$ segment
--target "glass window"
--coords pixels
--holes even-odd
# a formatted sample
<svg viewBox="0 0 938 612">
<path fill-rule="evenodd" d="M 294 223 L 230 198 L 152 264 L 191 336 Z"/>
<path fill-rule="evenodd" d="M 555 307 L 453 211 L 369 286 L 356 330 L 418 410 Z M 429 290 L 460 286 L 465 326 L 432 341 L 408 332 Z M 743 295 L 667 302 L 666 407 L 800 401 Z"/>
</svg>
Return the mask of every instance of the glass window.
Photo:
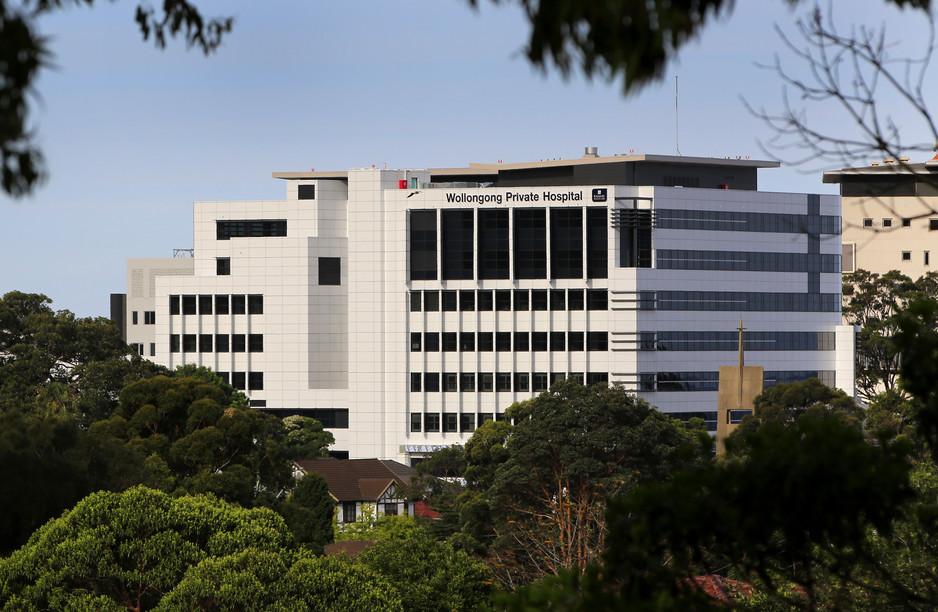
<svg viewBox="0 0 938 612">
<path fill-rule="evenodd" d="M 550 245 L 551 255 L 551 278 L 583 278 L 583 255 L 582 208 L 551 208 L 551 241 Z"/>
<path fill-rule="evenodd" d="M 476 389 L 476 377 L 475 373 L 460 373 L 460 391 L 467 392 L 474 392 Z"/>
<path fill-rule="evenodd" d="M 538 372 L 532 374 L 532 390 L 535 392 L 543 392 L 548 390 L 549 386 L 549 378 L 547 373 L 536 373 Z"/>
<path fill-rule="evenodd" d="M 439 373 L 424 373 L 424 385 L 425 391 L 430 392 L 440 392 Z"/>
<path fill-rule="evenodd" d="M 511 373 L 496 373 L 495 377 L 496 391 L 503 392 L 510 392 L 512 389 L 512 377 Z"/>
<path fill-rule="evenodd" d="M 442 350 L 445 352 L 454 352 L 458 350 L 457 336 L 457 332 L 442 332 Z"/>
<path fill-rule="evenodd" d="M 517 392 L 524 392 L 529 391 L 530 385 L 530 375 L 527 373 L 514 373 L 514 390 Z"/>
<path fill-rule="evenodd" d="M 514 304 L 514 311 L 526 311 L 530 310 L 530 294 L 529 290 L 513 290 Z"/>
<path fill-rule="evenodd" d="M 231 372 L 231 385 L 236 389 L 241 390 L 245 390 L 246 384 L 246 376 L 245 372 Z"/>
<path fill-rule="evenodd" d="M 477 416 L 477 421 L 479 428 L 487 421 L 493 420 L 493 413 L 479 413 Z"/>
<path fill-rule="evenodd" d="M 199 334 L 199 352 L 213 352 L 213 334 Z"/>
<path fill-rule="evenodd" d="M 212 295 L 198 295 L 198 302 L 199 314 L 208 315 L 212 314 L 212 309 L 214 300 Z"/>
<path fill-rule="evenodd" d="M 514 279 L 541 279 L 547 277 L 547 250 L 546 227 L 546 209 L 515 208 L 514 213 Z"/>
<path fill-rule="evenodd" d="M 514 348 L 515 352 L 522 352 L 529 351 L 529 333 L 516 331 L 514 334 Z"/>
<path fill-rule="evenodd" d="M 183 334 L 182 337 L 182 352 L 196 352 L 197 348 L 197 336 L 194 334 Z"/>
<path fill-rule="evenodd" d="M 475 311 L 475 292 L 472 290 L 459 290 L 459 307 L 460 311 Z"/>
<path fill-rule="evenodd" d="M 410 416 L 411 420 L 411 424 L 410 429 L 411 432 L 420 432 L 422 428 L 422 414 L 418 413 L 412 413 Z"/>
<path fill-rule="evenodd" d="M 152 357 L 156 355 L 156 343 L 151 342 L 149 345 L 150 356 Z"/>
<path fill-rule="evenodd" d="M 443 414 L 443 433 L 452 433 L 457 432 L 457 424 L 458 414 Z"/>
<path fill-rule="evenodd" d="M 422 379 L 421 373 L 411 373 L 410 378 L 410 392 L 420 392 Z"/>
<path fill-rule="evenodd" d="M 442 311 L 457 311 L 457 291 L 442 291 Z"/>
<path fill-rule="evenodd" d="M 441 211 L 442 238 L 441 242 L 442 254 L 442 280 L 448 280 L 473 279 L 473 210 L 459 210 L 449 209 Z"/>
<path fill-rule="evenodd" d="M 318 273 L 320 286 L 337 286 L 341 284 L 341 258 L 337 257 L 318 257 Z"/>
<path fill-rule="evenodd" d="M 608 373 L 604 372 L 588 372 L 586 379 L 586 384 L 590 386 L 596 384 L 608 384 Z"/>
<path fill-rule="evenodd" d="M 494 350 L 494 336 L 493 332 L 477 332 L 478 344 L 478 351 L 483 352 L 489 352 Z"/>
<path fill-rule="evenodd" d="M 929 219 L 929 230 L 932 231 L 938 230 L 938 219 Z"/>
<path fill-rule="evenodd" d="M 410 294 L 410 311 L 414 312 L 418 312 L 422 310 L 422 295 L 420 291 L 411 291 Z"/>
<path fill-rule="evenodd" d="M 566 309 L 566 292 L 561 289 L 559 290 L 550 290 L 550 310 L 555 311 L 561 311 Z"/>
<path fill-rule="evenodd" d="M 495 350 L 501 352 L 511 352 L 511 332 L 495 332 Z"/>
<path fill-rule="evenodd" d="M 584 289 L 570 289 L 567 293 L 568 309 L 572 311 L 577 310 L 584 310 L 584 306 L 585 302 L 584 297 Z"/>
<path fill-rule="evenodd" d="M 247 295 L 247 306 L 248 314 L 263 314 L 264 310 L 263 295 L 257 294 Z"/>
<path fill-rule="evenodd" d="M 287 235 L 287 220 L 238 220 L 228 221 L 216 220 L 216 236 L 217 240 L 227 240 L 231 238 L 244 237 L 282 237 Z"/>
<path fill-rule="evenodd" d="M 476 415 L 471 413 L 464 413 L 460 415 L 460 432 L 471 432 L 475 430 Z"/>
<path fill-rule="evenodd" d="M 225 315 L 229 314 L 229 295 L 214 295 L 215 307 L 215 313 L 219 315 Z"/>
<path fill-rule="evenodd" d="M 460 332 L 460 351 L 475 351 L 475 332 Z"/>
<path fill-rule="evenodd" d="M 311 200 L 315 199 L 315 194 L 316 184 L 302 184 L 297 186 L 297 199 L 304 200 Z"/>
<path fill-rule="evenodd" d="M 531 332 L 531 351 L 548 351 L 548 332 Z"/>
<path fill-rule="evenodd" d="M 562 381 L 566 379 L 565 373 L 560 373 L 552 372 L 550 375 L 550 384 L 552 385 L 555 383 Z"/>
<path fill-rule="evenodd" d="M 546 311 L 548 306 L 548 292 L 545 290 L 531 290 L 531 310 L 536 311 Z"/>
<path fill-rule="evenodd" d="M 248 334 L 248 352 L 263 352 L 264 349 L 263 334 Z"/>
<path fill-rule="evenodd" d="M 439 413 L 427 413 L 425 416 L 425 432 L 440 432 L 440 417 Z"/>
<path fill-rule="evenodd" d="M 494 389 L 494 373 L 479 373 L 479 390 L 483 392 L 492 392 Z"/>
<path fill-rule="evenodd" d="M 231 295 L 231 310 L 232 314 L 246 314 L 246 306 L 245 295 Z"/>
<path fill-rule="evenodd" d="M 483 209 L 478 211 L 479 222 L 478 235 L 478 278 L 483 279 L 506 279 L 510 278 L 509 247 L 509 217 L 507 209 Z"/>
<path fill-rule="evenodd" d="M 911 219 L 909 218 L 903 218 L 902 221 L 902 227 L 910 227 L 911 225 Z"/>
<path fill-rule="evenodd" d="M 193 314 L 192 315 L 196 314 L 196 295 L 182 295 L 182 314 L 187 315 Z"/>
<path fill-rule="evenodd" d="M 565 339 L 565 332 L 559 331 L 550 332 L 550 351 L 564 351 L 566 346 Z"/>
<path fill-rule="evenodd" d="M 443 373 L 443 392 L 454 392 L 458 391 L 458 373 Z"/>
<path fill-rule="evenodd" d="M 226 334 L 215 334 L 215 350 L 220 353 L 229 352 L 229 336 Z"/>
<path fill-rule="evenodd" d="M 603 207 L 588 207 L 587 212 L 587 279 L 608 278 L 608 234 L 607 209 Z"/>
<path fill-rule="evenodd" d="M 138 311 L 132 311 L 132 324 L 137 326 L 138 322 Z"/>
<path fill-rule="evenodd" d="M 430 312 L 439 311 L 439 291 L 424 291 L 424 310 Z"/>
<path fill-rule="evenodd" d="M 439 337 L 439 332 L 424 332 L 424 350 L 428 352 L 438 352 L 440 348 Z"/>
<path fill-rule="evenodd" d="M 421 332 L 412 332 L 410 335 L 411 338 L 410 343 L 410 348 L 411 352 L 417 352 L 421 350 Z"/>
<path fill-rule="evenodd" d="M 512 304 L 512 295 L 510 290 L 495 290 L 495 310 L 500 311 L 510 311 Z"/>
<path fill-rule="evenodd" d="M 248 390 L 263 390 L 264 386 L 264 376 L 263 372 L 249 372 L 248 375 Z"/>
<path fill-rule="evenodd" d="M 231 348 L 232 352 L 246 352 L 246 338 L 245 334 L 232 334 L 231 339 Z"/>
<path fill-rule="evenodd" d="M 576 332 L 572 331 L 567 334 L 568 351 L 583 351 L 585 347 L 584 342 L 584 332 Z"/>
<path fill-rule="evenodd" d="M 410 279 L 415 280 L 437 280 L 437 222 L 435 209 L 428 211 L 410 211 Z"/>
<path fill-rule="evenodd" d="M 494 308 L 494 301 L 493 292 L 490 290 L 483 290 L 478 292 L 478 311 L 492 311 Z"/>
<path fill-rule="evenodd" d="M 607 310 L 607 290 L 603 289 L 591 289 L 587 291 L 587 310 Z"/>
<path fill-rule="evenodd" d="M 175 353 L 180 351 L 180 338 L 179 334 L 171 334 L 170 337 L 170 346 L 169 351 Z"/>
<path fill-rule="evenodd" d="M 180 314 L 180 295 L 169 295 L 169 309 L 171 315 L 176 315 Z"/>
<path fill-rule="evenodd" d="M 911 259 L 911 252 L 909 251 L 904 251 L 901 253 L 901 257 L 902 261 L 910 261 Z"/>
<path fill-rule="evenodd" d="M 882 225 L 884 228 L 888 228 L 892 226 L 892 219 L 890 218 L 884 218 L 882 221 Z"/>
<path fill-rule="evenodd" d="M 590 331 L 587 335 L 587 351 L 606 351 L 608 347 L 608 333 L 604 331 Z"/>
<path fill-rule="evenodd" d="M 216 275 L 231 275 L 230 258 L 225 258 L 216 258 Z"/>
</svg>

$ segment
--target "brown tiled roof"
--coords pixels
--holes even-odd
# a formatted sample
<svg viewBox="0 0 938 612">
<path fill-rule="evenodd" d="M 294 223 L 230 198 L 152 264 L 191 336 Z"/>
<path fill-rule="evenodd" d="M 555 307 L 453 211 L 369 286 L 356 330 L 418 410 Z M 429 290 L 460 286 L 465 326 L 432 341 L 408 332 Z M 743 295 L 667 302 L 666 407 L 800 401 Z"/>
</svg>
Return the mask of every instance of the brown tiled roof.
<svg viewBox="0 0 938 612">
<path fill-rule="evenodd" d="M 408 484 L 415 470 L 396 461 L 371 459 L 345 460 L 331 458 L 301 459 L 294 461 L 304 473 L 317 472 L 325 478 L 331 494 L 339 501 L 377 501 L 392 482 L 396 482 L 399 486 Z"/>
</svg>

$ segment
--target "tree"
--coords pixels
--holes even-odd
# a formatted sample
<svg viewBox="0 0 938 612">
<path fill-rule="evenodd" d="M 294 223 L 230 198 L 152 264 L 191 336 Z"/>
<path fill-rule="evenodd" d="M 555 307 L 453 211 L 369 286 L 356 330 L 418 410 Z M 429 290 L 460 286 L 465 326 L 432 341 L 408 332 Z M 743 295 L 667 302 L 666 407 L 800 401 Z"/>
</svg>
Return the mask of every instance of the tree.
<svg viewBox="0 0 938 612">
<path fill-rule="evenodd" d="M 404 610 L 443 611 L 475 609 L 488 600 L 492 579 L 491 573 L 485 565 L 462 551 L 455 550 L 449 543 L 436 541 L 421 528 L 407 533 L 404 537 L 379 541 L 359 555 L 358 562 L 383 576 L 400 591 Z"/>
<path fill-rule="evenodd" d="M 51 66 L 53 55 L 49 47 L 50 39 L 38 32 L 37 20 L 46 14 L 70 6 L 93 5 L 94 0 L 0 0 L 0 39 L 3 43 L 0 53 L 0 188 L 13 197 L 28 194 L 47 175 L 42 154 L 36 142 L 36 135 L 29 127 L 29 97 L 42 70 Z M 165 48 L 167 39 L 181 36 L 189 47 L 197 47 L 207 55 L 215 50 L 232 27 L 233 19 L 229 17 L 205 19 L 195 5 L 185 0 L 165 0 L 159 12 L 146 2 L 138 3 L 135 20 L 145 41 L 152 37 L 158 49 Z"/>
<path fill-rule="evenodd" d="M 746 436 L 770 422 L 786 428 L 793 425 L 801 415 L 808 413 L 831 413 L 861 431 L 865 411 L 850 397 L 844 391 L 826 386 L 818 378 L 811 378 L 804 381 L 779 384 L 766 389 L 753 400 L 753 413 L 744 417 L 740 425 L 727 440 L 728 448 L 731 452 L 744 452 Z"/>
<path fill-rule="evenodd" d="M 266 551 L 246 550 L 240 553 L 219 558 L 208 558 L 189 570 L 176 587 L 159 602 L 158 610 L 198 610 L 211 611 L 256 609 L 261 610 L 307 610 L 320 612 L 375 610 L 395 612 L 404 610 L 396 586 L 368 567 L 328 557 L 317 557 L 307 552 L 294 553 L 290 551 L 279 553 Z"/>
<path fill-rule="evenodd" d="M 291 534 L 279 516 L 267 509 L 245 509 L 206 497 L 172 497 L 140 486 L 122 493 L 100 492 L 87 497 L 60 518 L 49 522 L 32 535 L 27 545 L 0 561 L 0 605 L 8 609 L 152 609 L 181 582 L 189 570 L 205 559 L 223 559 L 250 549 L 254 553 L 277 553 L 292 544 Z"/>
<path fill-rule="evenodd" d="M 325 431 L 322 423 L 313 418 L 294 415 L 283 419 L 285 434 L 283 441 L 283 452 L 288 458 L 293 459 L 319 457 L 328 457 L 328 447 L 335 442 L 334 437 L 331 432 Z"/>
<path fill-rule="evenodd" d="M 513 405 L 507 413 L 515 421 L 503 450 L 486 453 L 505 457 L 495 470 L 491 485 L 485 494 L 491 511 L 496 539 L 492 547 L 493 569 L 501 568 L 503 581 L 523 583 L 568 568 L 581 568 L 597 560 L 603 549 L 606 532 L 604 516 L 606 498 L 622 495 L 639 483 L 662 479 L 696 459 L 700 447 L 695 436 L 650 405 L 618 387 L 599 385 L 587 387 L 570 380 L 554 384 L 549 391 L 531 400 Z M 467 443 L 470 467 L 475 444 Z M 481 435 L 491 434 L 493 427 Z"/>
<path fill-rule="evenodd" d="M 315 554 L 322 554 L 322 547 L 333 542 L 333 518 L 335 506 L 324 477 L 314 471 L 299 479 L 286 501 L 275 508 L 282 516 L 293 533 L 298 543 L 308 545 Z"/>
</svg>

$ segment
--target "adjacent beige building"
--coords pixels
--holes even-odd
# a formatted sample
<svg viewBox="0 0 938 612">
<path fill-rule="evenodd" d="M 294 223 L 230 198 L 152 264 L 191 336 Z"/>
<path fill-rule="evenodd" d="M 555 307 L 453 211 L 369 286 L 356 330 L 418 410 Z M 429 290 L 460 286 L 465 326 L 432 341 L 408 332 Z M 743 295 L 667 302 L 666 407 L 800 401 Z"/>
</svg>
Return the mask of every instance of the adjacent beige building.
<svg viewBox="0 0 938 612">
<path fill-rule="evenodd" d="M 896 269 L 914 280 L 938 268 L 938 156 L 931 160 L 923 163 L 909 163 L 908 158 L 888 159 L 865 167 L 844 169 L 824 173 L 824 183 L 840 183 L 843 210 L 842 259 L 844 273 L 849 273 L 861 268 L 880 274 Z"/>
</svg>

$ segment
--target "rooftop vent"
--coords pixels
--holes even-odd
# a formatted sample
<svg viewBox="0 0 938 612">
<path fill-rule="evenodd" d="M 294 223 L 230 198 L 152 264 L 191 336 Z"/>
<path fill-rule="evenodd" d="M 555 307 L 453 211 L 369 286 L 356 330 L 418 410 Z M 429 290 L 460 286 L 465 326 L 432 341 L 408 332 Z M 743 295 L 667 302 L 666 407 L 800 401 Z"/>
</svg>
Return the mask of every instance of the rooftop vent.
<svg viewBox="0 0 938 612">
<path fill-rule="evenodd" d="M 585 151 L 584 158 L 588 158 L 592 157 L 594 158 L 599 157 L 598 152 L 598 147 L 585 147 Z"/>
</svg>

